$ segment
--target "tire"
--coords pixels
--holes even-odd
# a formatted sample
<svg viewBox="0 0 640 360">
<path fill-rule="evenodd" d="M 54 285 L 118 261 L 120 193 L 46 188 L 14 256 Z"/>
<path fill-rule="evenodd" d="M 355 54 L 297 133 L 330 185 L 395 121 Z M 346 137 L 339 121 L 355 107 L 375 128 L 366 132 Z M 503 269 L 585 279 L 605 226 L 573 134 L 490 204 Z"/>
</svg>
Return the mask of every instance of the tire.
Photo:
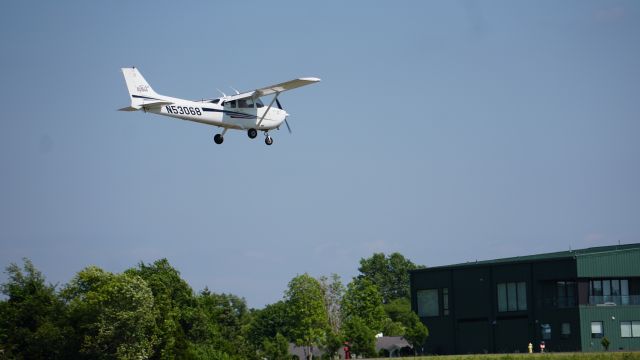
<svg viewBox="0 0 640 360">
<path fill-rule="evenodd" d="M 256 129 L 255 129 L 252 128 L 247 131 L 248 136 L 250 139 L 254 139 L 257 135 L 258 133 Z"/>
<path fill-rule="evenodd" d="M 214 137 L 214 142 L 217 144 L 222 144 L 224 140 L 223 136 L 220 134 L 216 134 Z"/>
<path fill-rule="evenodd" d="M 265 144 L 268 145 L 272 145 L 273 143 L 273 139 L 269 136 L 268 135 L 265 139 Z"/>
</svg>

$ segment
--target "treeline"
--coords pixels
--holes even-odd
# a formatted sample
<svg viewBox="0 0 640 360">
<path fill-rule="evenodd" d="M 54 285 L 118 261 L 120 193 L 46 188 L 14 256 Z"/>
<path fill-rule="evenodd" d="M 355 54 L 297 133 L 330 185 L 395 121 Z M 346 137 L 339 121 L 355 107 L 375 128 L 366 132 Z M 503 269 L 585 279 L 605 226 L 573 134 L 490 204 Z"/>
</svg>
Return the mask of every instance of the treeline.
<svg viewBox="0 0 640 360">
<path fill-rule="evenodd" d="M 111 273 L 93 266 L 80 270 L 70 282 L 60 287 L 45 283 L 45 278 L 27 258 L 21 266 L 13 263 L 6 268 L 7 280 L 0 288 L 5 297 L 0 302 L 0 359 L 290 359 L 287 345 L 291 342 L 304 348 L 309 358 L 312 346 L 322 348 L 327 358 L 334 358 L 345 341 L 349 342 L 352 353 L 367 357 L 375 356 L 375 334 L 382 332 L 388 336 L 404 336 L 417 350 L 426 339 L 428 332 L 415 313 L 410 310 L 408 271 L 419 267 L 398 253 L 387 256 L 379 253 L 360 261 L 360 274 L 345 286 L 337 275 L 314 278 L 305 273 L 290 280 L 282 300 L 259 309 L 249 309 L 244 299 L 235 295 L 214 293 L 206 288 L 196 294 L 165 258 L 150 264 L 141 263 L 121 273 Z"/>
</svg>

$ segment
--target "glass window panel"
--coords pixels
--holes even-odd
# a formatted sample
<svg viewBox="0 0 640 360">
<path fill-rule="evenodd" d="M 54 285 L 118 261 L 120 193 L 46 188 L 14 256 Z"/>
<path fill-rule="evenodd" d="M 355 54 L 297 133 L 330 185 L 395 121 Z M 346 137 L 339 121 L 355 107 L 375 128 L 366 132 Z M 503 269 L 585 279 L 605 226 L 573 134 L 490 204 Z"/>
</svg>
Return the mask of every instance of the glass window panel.
<svg viewBox="0 0 640 360">
<path fill-rule="evenodd" d="M 448 288 L 443 288 L 443 309 L 448 310 L 449 308 L 449 301 L 448 292 Z"/>
<path fill-rule="evenodd" d="M 561 330 L 561 334 L 564 335 L 570 335 L 571 333 L 571 324 L 569 323 L 562 323 Z"/>
<path fill-rule="evenodd" d="M 603 294 L 605 296 L 610 296 L 611 294 L 611 287 L 610 285 L 611 281 L 609 280 L 605 280 L 602 282 Z"/>
<path fill-rule="evenodd" d="M 620 296 L 620 281 L 618 280 L 611 280 L 611 295 L 616 296 Z"/>
<path fill-rule="evenodd" d="M 631 322 L 620 322 L 621 330 L 621 337 L 625 338 L 626 337 L 632 337 L 632 326 Z"/>
<path fill-rule="evenodd" d="M 498 285 L 497 283 L 498 295 L 498 311 L 501 312 L 506 312 L 507 310 L 507 297 L 506 284 L 504 283 L 499 283 Z"/>
<path fill-rule="evenodd" d="M 620 282 L 621 301 L 622 305 L 628 305 L 630 300 L 629 295 L 629 281 L 626 279 L 622 279 Z"/>
<path fill-rule="evenodd" d="M 550 340 L 551 338 L 551 325 L 549 324 L 541 324 L 542 335 L 542 339 L 545 340 Z"/>
<path fill-rule="evenodd" d="M 508 311 L 517 311 L 517 292 L 516 283 L 507 283 L 507 305 Z"/>
<path fill-rule="evenodd" d="M 595 296 L 602 296 L 602 283 L 600 280 L 596 280 L 592 282 L 593 287 L 592 289 L 593 291 L 592 295 Z"/>
<path fill-rule="evenodd" d="M 519 282 L 517 285 L 517 296 L 518 310 L 527 310 L 527 300 L 526 287 L 526 283 L 524 282 Z"/>
<path fill-rule="evenodd" d="M 591 322 L 591 337 L 594 338 L 601 338 L 603 335 L 603 327 L 602 322 Z"/>
<path fill-rule="evenodd" d="M 640 321 L 632 321 L 632 336 L 635 337 L 640 337 Z"/>
<path fill-rule="evenodd" d="M 566 296 L 566 291 L 565 282 L 561 281 L 558 281 L 557 284 L 557 292 L 558 298 L 562 298 Z"/>
<path fill-rule="evenodd" d="M 430 289 L 428 290 L 420 290 L 417 292 L 418 308 L 418 315 L 423 317 L 434 316 L 439 316 L 438 289 Z"/>
</svg>

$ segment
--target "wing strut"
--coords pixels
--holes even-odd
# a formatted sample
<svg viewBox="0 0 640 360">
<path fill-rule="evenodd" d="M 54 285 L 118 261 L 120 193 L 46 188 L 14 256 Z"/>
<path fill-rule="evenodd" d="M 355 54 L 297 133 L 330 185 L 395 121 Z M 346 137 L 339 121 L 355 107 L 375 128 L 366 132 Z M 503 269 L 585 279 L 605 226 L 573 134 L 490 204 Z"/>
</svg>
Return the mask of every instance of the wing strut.
<svg viewBox="0 0 640 360">
<path fill-rule="evenodd" d="M 259 127 L 264 119 L 268 112 L 271 108 L 274 103 L 277 99 L 280 93 L 281 92 L 277 92 L 274 94 L 276 94 L 270 103 L 262 117 L 260 119 L 257 125 L 257 127 Z"/>
</svg>

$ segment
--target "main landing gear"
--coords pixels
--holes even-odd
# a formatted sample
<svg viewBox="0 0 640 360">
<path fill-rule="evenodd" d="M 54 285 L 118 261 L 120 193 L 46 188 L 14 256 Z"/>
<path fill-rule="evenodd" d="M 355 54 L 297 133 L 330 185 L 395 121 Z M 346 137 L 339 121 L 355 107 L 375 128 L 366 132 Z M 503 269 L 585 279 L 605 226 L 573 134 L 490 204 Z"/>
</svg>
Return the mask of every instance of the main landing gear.
<svg viewBox="0 0 640 360">
<path fill-rule="evenodd" d="M 224 140 L 224 135 L 228 129 L 225 128 L 221 134 L 216 134 L 214 137 L 214 142 L 217 144 L 222 144 Z"/>
<path fill-rule="evenodd" d="M 214 135 L 214 142 L 217 144 L 222 144 L 224 140 L 224 135 L 228 129 L 224 129 L 222 133 Z M 273 139 L 268 133 L 268 131 L 264 131 L 265 137 L 265 144 L 268 145 L 272 145 L 273 143 Z M 252 128 L 247 131 L 247 133 L 248 137 L 252 139 L 256 138 L 257 136 L 258 131 Z"/>
</svg>

